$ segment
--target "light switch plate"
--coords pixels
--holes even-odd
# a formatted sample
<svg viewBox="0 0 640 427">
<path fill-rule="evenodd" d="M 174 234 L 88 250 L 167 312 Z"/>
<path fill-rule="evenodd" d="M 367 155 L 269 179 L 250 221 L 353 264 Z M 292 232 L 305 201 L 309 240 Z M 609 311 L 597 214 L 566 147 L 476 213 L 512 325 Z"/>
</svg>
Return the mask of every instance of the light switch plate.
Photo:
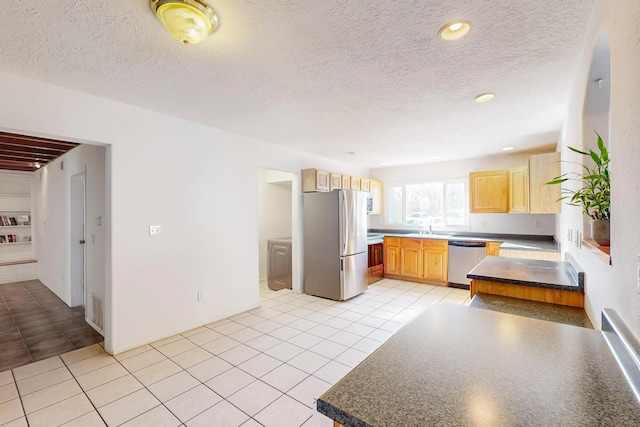
<svg viewBox="0 0 640 427">
<path fill-rule="evenodd" d="M 155 236 L 160 234 L 161 232 L 161 226 L 159 225 L 153 225 L 149 226 L 149 236 Z"/>
</svg>

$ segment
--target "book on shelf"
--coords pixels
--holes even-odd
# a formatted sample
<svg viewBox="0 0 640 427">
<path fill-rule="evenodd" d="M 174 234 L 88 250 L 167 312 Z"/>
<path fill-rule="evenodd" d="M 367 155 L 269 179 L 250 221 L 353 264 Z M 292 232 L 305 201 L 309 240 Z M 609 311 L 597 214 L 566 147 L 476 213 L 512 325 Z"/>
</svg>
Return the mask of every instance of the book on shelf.
<svg viewBox="0 0 640 427">
<path fill-rule="evenodd" d="M 0 244 L 5 243 L 7 243 L 7 237 L 4 235 L 0 235 Z"/>
</svg>

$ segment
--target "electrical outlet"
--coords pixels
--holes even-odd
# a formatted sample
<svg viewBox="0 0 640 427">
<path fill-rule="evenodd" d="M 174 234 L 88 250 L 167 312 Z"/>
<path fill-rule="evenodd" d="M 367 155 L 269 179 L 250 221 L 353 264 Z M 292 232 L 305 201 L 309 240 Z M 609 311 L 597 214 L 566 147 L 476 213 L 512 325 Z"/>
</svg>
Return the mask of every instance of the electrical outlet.
<svg viewBox="0 0 640 427">
<path fill-rule="evenodd" d="M 567 238 L 569 242 L 572 242 L 573 238 L 572 240 L 572 229 L 568 229 L 567 232 Z"/>
<path fill-rule="evenodd" d="M 203 301 L 204 297 L 204 295 L 203 291 L 199 290 L 198 292 L 197 290 L 197 301 L 199 302 Z"/>
<path fill-rule="evenodd" d="M 542 228 L 542 221 L 540 220 L 535 220 L 534 222 L 534 226 L 537 230 L 538 229 Z"/>
<path fill-rule="evenodd" d="M 149 235 L 152 236 L 159 235 L 161 232 L 161 226 L 159 225 L 153 225 L 149 226 Z"/>
</svg>

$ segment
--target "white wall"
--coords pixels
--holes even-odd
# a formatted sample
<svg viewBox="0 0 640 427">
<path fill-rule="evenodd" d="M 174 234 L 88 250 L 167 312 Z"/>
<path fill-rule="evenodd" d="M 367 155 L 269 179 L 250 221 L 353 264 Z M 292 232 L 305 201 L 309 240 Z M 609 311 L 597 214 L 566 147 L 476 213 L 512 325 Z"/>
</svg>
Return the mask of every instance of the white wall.
<svg viewBox="0 0 640 427">
<path fill-rule="evenodd" d="M 579 208 L 563 206 L 560 234 L 563 238 L 565 249 L 572 253 L 586 273 L 586 310 L 594 325 L 601 327 L 600 311 L 605 307 L 614 308 L 636 334 L 640 337 L 640 297 L 636 283 L 636 258 L 640 251 L 640 175 L 638 167 L 640 163 L 640 99 L 638 95 L 640 91 L 640 40 L 637 33 L 640 26 L 640 3 L 636 0 L 598 0 L 595 4 L 593 16 L 588 30 L 575 84 L 563 130 L 560 136 L 563 160 L 579 160 L 565 146 L 585 145 L 593 136 L 593 132 L 583 133 L 583 105 L 593 50 L 599 36 L 604 33 L 608 36 L 611 54 L 611 66 L 610 133 L 612 200 L 611 217 L 611 251 L 612 265 L 607 265 L 586 249 L 567 244 L 565 237 L 568 229 L 582 229 L 583 219 Z"/>
<path fill-rule="evenodd" d="M 37 240 L 36 255 L 38 262 L 39 279 L 68 305 L 72 305 L 70 272 L 71 258 L 70 233 L 70 179 L 72 175 L 86 171 L 86 290 L 89 301 L 92 293 L 104 299 L 105 292 L 105 147 L 89 145 L 80 145 L 34 173 L 33 196 L 34 219 L 33 226 Z M 89 303 L 86 308 L 86 316 L 91 319 L 93 306 Z M 101 225 L 97 224 L 97 218 L 101 216 Z M 64 168 L 60 169 L 63 162 Z"/>
<path fill-rule="evenodd" d="M 372 169 L 373 177 L 382 181 L 385 188 L 389 184 L 413 183 L 428 180 L 462 178 L 468 183 L 468 173 L 476 171 L 506 169 L 527 164 L 529 153 L 513 153 L 494 156 L 456 161 L 444 162 L 398 167 Z M 464 227 L 434 227 L 435 231 L 449 231 L 487 233 L 497 233 L 543 235 L 554 235 L 556 228 L 556 214 L 469 214 L 469 225 Z M 405 226 L 385 225 L 383 214 L 369 217 L 369 228 L 408 229 L 413 227 Z M 538 228 L 535 224 L 536 220 L 542 225 Z"/>
<path fill-rule="evenodd" d="M 369 170 L 286 149 L 265 142 L 135 107 L 7 74 L 0 75 L 0 130 L 59 138 L 75 142 L 111 144 L 107 151 L 107 207 L 112 212 L 106 227 L 107 264 L 106 281 L 106 349 L 111 352 L 118 352 L 258 306 L 258 176 L 260 167 L 292 172 L 299 176 L 299 169 L 315 167 L 341 171 L 358 176 L 369 176 Z M 148 237 L 148 226 L 162 225 L 162 234 L 156 237 Z M 300 224 L 294 224 L 294 238 L 300 238 Z M 196 302 L 197 290 L 204 291 L 204 301 Z M 300 208 L 302 199 L 300 195 L 295 210 Z M 294 272 L 297 281 L 302 274 Z"/>
<path fill-rule="evenodd" d="M 259 187 L 258 191 L 259 199 L 258 205 L 259 251 L 259 279 L 262 281 L 267 279 L 267 243 L 270 238 L 288 237 L 292 237 L 292 181 L 296 179 L 296 175 L 291 173 L 285 173 L 268 169 L 260 169 L 259 178 Z"/>
</svg>

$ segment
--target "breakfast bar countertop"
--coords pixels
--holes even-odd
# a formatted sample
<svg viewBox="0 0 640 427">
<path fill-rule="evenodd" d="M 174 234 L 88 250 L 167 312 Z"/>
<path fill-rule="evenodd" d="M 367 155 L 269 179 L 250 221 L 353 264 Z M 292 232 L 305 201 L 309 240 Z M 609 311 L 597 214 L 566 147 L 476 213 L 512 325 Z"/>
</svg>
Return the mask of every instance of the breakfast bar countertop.
<svg viewBox="0 0 640 427">
<path fill-rule="evenodd" d="M 577 272 L 571 262 L 538 260 L 504 257 L 487 257 L 468 273 L 467 277 L 473 279 L 523 285 L 530 286 L 581 292 L 584 288 L 583 272 Z"/>
<path fill-rule="evenodd" d="M 474 426 L 478 425 L 513 426 L 563 425 L 568 426 L 603 425 L 637 425 L 640 418 L 640 405 L 600 331 L 468 307 L 436 302 L 403 328 L 317 400 L 317 410 L 344 426 Z"/>
</svg>

